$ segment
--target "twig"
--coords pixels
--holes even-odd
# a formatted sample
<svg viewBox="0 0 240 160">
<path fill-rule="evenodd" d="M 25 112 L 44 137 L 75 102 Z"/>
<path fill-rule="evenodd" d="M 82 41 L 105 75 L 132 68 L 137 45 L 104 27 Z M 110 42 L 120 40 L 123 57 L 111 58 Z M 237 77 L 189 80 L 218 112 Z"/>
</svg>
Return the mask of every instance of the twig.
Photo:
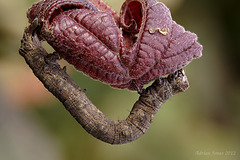
<svg viewBox="0 0 240 160">
<path fill-rule="evenodd" d="M 25 58 L 26 62 L 33 71 L 34 73 L 49 91 L 59 99 L 70 113 L 82 126 L 86 131 L 95 137 L 105 142 L 112 144 L 121 144 L 130 142 L 138 138 L 147 131 L 155 115 L 163 103 L 172 96 L 177 93 L 185 91 L 189 86 L 187 78 L 183 70 L 180 70 L 171 74 L 165 78 L 160 78 L 154 82 L 151 86 L 141 92 L 139 99 L 134 105 L 127 119 L 119 121 L 109 120 L 101 111 L 97 109 L 87 97 L 84 90 L 83 90 L 70 78 L 65 69 L 62 69 L 58 63 L 48 59 L 48 54 L 42 46 L 35 32 L 37 26 L 34 21 L 30 26 L 26 28 L 21 43 L 21 47 L 18 52 Z"/>
</svg>

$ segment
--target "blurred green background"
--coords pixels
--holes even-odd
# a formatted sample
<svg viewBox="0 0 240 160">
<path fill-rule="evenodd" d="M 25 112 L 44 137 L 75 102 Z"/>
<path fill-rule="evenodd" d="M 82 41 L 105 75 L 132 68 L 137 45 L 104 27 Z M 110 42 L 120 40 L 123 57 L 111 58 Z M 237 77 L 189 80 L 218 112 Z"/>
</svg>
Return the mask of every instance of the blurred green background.
<svg viewBox="0 0 240 160">
<path fill-rule="evenodd" d="M 160 110 L 157 114 L 148 132 L 139 139 L 131 143 L 122 145 L 112 145 L 106 144 L 94 138 L 83 130 L 81 126 L 75 121 L 56 98 L 49 93 L 37 79 L 18 52 L 23 31 L 27 24 L 26 11 L 35 0 L 0 0 L 0 128 L 0 160 L 7 160 L 90 160 L 156 160 L 160 159 L 183 160 L 189 159 L 194 160 L 240 160 L 240 154 L 240 76 L 239 72 L 240 50 L 240 21 L 237 1 L 225 0 L 166 0 L 162 1 L 170 8 L 174 20 L 199 36 L 199 42 L 204 46 L 202 58 L 195 60 L 185 68 L 191 86 L 186 93 L 179 94 L 171 98 Z M 138 97 L 136 93 L 125 90 L 118 90 L 91 79 L 76 71 L 62 60 L 61 65 L 67 65 L 67 71 L 80 87 L 87 89 L 87 94 L 94 104 L 111 119 L 125 119 Z M 108 4 L 118 11 L 124 0 L 107 0 Z M 50 52 L 50 47 L 46 46 Z"/>
</svg>

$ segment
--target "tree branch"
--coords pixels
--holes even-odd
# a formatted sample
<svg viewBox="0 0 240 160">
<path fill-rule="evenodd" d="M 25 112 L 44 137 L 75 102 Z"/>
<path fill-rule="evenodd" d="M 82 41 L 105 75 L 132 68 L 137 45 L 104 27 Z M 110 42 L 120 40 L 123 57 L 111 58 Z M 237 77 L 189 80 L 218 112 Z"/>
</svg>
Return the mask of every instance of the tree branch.
<svg viewBox="0 0 240 160">
<path fill-rule="evenodd" d="M 154 82 L 151 86 L 141 92 L 139 99 L 134 105 L 128 117 L 124 120 L 117 121 L 108 119 L 101 111 L 97 109 L 87 97 L 84 92 L 69 76 L 64 68 L 62 69 L 58 63 L 48 58 L 50 56 L 41 45 L 41 43 L 35 31 L 37 27 L 37 23 L 34 21 L 30 26 L 26 28 L 21 43 L 21 47 L 18 52 L 25 58 L 26 62 L 38 78 L 51 93 L 59 99 L 70 113 L 86 131 L 95 137 L 105 142 L 112 144 L 121 144 L 130 142 L 138 138 L 147 131 L 155 115 L 163 103 L 175 94 L 185 91 L 189 86 L 187 78 L 183 70 L 180 70 L 171 74 L 165 78 L 160 78 Z"/>
</svg>

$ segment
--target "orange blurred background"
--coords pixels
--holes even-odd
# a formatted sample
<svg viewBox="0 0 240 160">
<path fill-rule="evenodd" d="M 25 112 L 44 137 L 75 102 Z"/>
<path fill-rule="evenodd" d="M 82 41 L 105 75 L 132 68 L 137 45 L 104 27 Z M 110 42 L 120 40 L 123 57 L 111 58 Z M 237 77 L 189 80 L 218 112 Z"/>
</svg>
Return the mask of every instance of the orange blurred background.
<svg viewBox="0 0 240 160">
<path fill-rule="evenodd" d="M 146 134 L 132 143 L 114 146 L 104 143 L 94 138 L 83 130 L 81 126 L 70 115 L 56 98 L 48 92 L 34 75 L 23 59 L 18 53 L 23 32 L 28 23 L 26 16 L 26 11 L 36 0 L 10 0 L 6 1 L 0 0 L 0 7 L 0 134 L 0 160 L 7 160 L 77 160 L 81 159 L 96 160 L 134 160 L 156 160 L 160 159 L 183 160 L 189 159 L 194 160 L 240 160 L 240 74 L 238 73 L 240 56 L 240 19 L 236 1 L 198 0 L 166 0 L 162 1 L 170 8 L 174 20 L 199 36 L 199 41 L 203 46 L 203 57 L 194 61 L 185 68 L 191 86 L 186 93 L 182 93 L 171 98 L 160 110 Z M 126 90 L 118 90 L 86 77 L 62 60 L 61 65 L 67 65 L 67 71 L 80 87 L 87 89 L 87 94 L 94 104 L 111 119 L 125 119 L 138 97 L 137 93 Z M 105 0 L 110 6 L 119 11 L 123 0 Z M 45 44 L 48 51 L 53 50 Z"/>
</svg>

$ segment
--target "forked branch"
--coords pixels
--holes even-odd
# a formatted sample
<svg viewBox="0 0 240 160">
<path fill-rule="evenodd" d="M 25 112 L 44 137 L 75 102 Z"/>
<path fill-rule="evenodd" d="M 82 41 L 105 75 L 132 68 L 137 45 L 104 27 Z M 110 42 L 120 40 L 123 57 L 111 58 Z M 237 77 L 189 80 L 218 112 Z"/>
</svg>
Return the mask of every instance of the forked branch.
<svg viewBox="0 0 240 160">
<path fill-rule="evenodd" d="M 85 93 L 69 76 L 64 69 L 62 69 L 58 63 L 47 58 L 49 54 L 46 51 L 42 46 L 35 32 L 36 27 L 36 23 L 33 22 L 30 26 L 26 28 L 21 43 L 21 47 L 18 52 L 25 58 L 26 62 L 33 71 L 33 72 L 49 91 L 59 99 L 70 113 L 82 126 L 86 131 L 95 137 L 105 142 L 112 144 L 121 144 L 130 142 L 138 138 L 147 131 L 155 115 L 163 103 L 175 94 L 185 91 L 189 85 L 187 78 L 183 70 L 180 70 L 171 74 L 167 77 L 158 79 L 149 87 L 141 92 L 139 99 L 134 105 L 128 117 L 124 120 L 109 120 L 101 111 L 97 109 L 87 97 Z"/>
</svg>

